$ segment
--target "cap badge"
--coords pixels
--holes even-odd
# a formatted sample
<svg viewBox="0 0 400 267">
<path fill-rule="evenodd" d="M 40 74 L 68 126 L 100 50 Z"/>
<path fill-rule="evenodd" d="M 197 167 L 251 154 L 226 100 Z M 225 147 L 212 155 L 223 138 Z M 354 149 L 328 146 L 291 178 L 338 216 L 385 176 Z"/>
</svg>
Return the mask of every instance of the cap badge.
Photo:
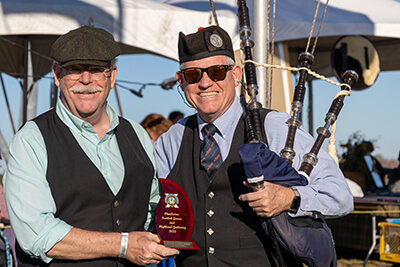
<svg viewBox="0 0 400 267">
<path fill-rule="evenodd" d="M 210 42 L 214 47 L 218 48 L 222 47 L 223 43 L 223 42 L 222 38 L 218 35 L 214 33 L 210 37 Z"/>
</svg>

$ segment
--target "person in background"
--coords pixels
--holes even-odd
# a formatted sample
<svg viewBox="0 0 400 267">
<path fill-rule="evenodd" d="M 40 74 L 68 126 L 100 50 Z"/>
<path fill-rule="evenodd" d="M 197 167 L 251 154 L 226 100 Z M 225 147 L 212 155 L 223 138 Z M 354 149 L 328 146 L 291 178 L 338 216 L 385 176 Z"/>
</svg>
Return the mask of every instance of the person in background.
<svg viewBox="0 0 400 267">
<path fill-rule="evenodd" d="M 174 111 L 170 113 L 168 119 L 172 121 L 174 123 L 175 123 L 184 117 L 184 114 L 182 112 L 178 111 Z"/>
<path fill-rule="evenodd" d="M 11 222 L 17 238 L 18 266 L 135 266 L 156 263 L 176 255 L 180 251 L 160 245 L 158 236 L 146 231 L 151 226 L 154 211 L 160 197 L 159 183 L 156 177 L 156 170 L 152 144 L 146 131 L 136 122 L 118 117 L 114 109 L 108 104 L 107 99 L 110 91 L 115 85 L 117 70 L 115 59 L 120 53 L 120 47 L 111 34 L 102 29 L 88 26 L 82 26 L 59 37 L 52 46 L 51 55 L 54 60 L 53 69 L 55 84 L 60 87 L 60 96 L 55 108 L 26 123 L 15 135 L 10 146 L 10 158 L 5 176 L 5 196 Z"/>
<path fill-rule="evenodd" d="M 343 216 L 353 211 L 353 197 L 342 173 L 332 158 L 323 150 L 318 155 L 319 160 L 311 175 L 309 184 L 305 186 L 285 187 L 264 181 L 265 189 L 255 192 L 244 185 L 245 175 L 237 149 L 245 142 L 245 133 L 242 108 L 236 93 L 235 87 L 239 86 L 242 72 L 240 66 L 235 64 L 232 42 L 226 31 L 217 26 L 210 26 L 188 35 L 180 33 L 178 44 L 180 69 L 176 72 L 176 76 L 188 102 L 197 110 L 196 114 L 186 117 L 175 124 L 154 143 L 159 177 L 165 177 L 178 183 L 187 194 L 193 207 L 194 221 L 192 239 L 201 249 L 197 251 L 182 251 L 175 259 L 177 266 L 187 267 L 198 266 L 277 266 L 272 254 L 271 243 L 262 228 L 259 217 L 272 217 L 286 210 L 293 216 L 307 216 L 318 218 Z M 263 122 L 270 149 L 277 154 L 284 147 L 288 129 L 285 122 L 291 117 L 287 113 L 271 111 L 264 116 Z M 294 149 L 297 153 L 293 165 L 297 170 L 301 163 L 303 155 L 310 150 L 315 140 L 303 129 L 299 129 L 295 141 Z M 207 155 L 213 155 L 212 159 Z"/>
<path fill-rule="evenodd" d="M 152 141 L 156 141 L 160 135 L 168 130 L 173 123 L 168 119 L 165 119 L 162 115 L 153 113 L 147 115 L 140 124 L 146 130 L 150 137 Z"/>
<path fill-rule="evenodd" d="M 388 177 L 389 179 L 389 183 L 388 185 L 390 192 L 395 193 L 400 193 L 400 150 L 399 152 L 398 159 L 399 163 L 398 167 L 390 170 L 389 173 Z"/>
</svg>

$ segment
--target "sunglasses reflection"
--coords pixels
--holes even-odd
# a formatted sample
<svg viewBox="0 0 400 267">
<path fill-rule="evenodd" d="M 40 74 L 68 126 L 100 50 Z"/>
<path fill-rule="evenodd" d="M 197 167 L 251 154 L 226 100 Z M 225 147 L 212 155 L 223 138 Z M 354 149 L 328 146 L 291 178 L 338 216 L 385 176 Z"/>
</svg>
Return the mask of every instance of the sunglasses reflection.
<svg viewBox="0 0 400 267">
<path fill-rule="evenodd" d="M 210 79 L 214 81 L 221 81 L 225 79 L 227 71 L 234 66 L 230 65 L 215 65 L 207 68 L 189 68 L 181 70 L 181 72 L 184 76 L 187 83 L 191 84 L 196 83 L 200 81 L 202 77 L 204 72 L 206 72 Z"/>
</svg>

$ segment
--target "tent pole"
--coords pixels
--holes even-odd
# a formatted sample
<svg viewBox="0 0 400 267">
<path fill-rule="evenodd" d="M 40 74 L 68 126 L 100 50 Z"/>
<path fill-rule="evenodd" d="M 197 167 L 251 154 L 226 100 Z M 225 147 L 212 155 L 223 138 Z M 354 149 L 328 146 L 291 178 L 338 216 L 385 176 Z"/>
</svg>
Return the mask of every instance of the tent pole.
<svg viewBox="0 0 400 267">
<path fill-rule="evenodd" d="M 55 84 L 54 80 L 53 80 L 50 86 L 50 108 L 54 108 L 56 105 L 58 94 L 58 88 Z"/>
<path fill-rule="evenodd" d="M 8 164 L 9 156 L 9 149 L 7 144 L 0 130 L 0 151 L 3 156 L 6 163 L 7 164 Z"/>
<path fill-rule="evenodd" d="M 116 84 L 114 88 L 115 92 L 116 98 L 119 110 L 121 117 L 123 117 L 123 114 L 120 102 L 119 95 L 117 89 L 117 88 Z"/>
<path fill-rule="evenodd" d="M 28 57 L 27 64 L 28 62 L 27 69 L 27 89 L 28 87 L 27 96 L 27 102 L 26 119 L 27 121 L 32 119 L 36 116 L 37 108 L 38 83 L 35 80 L 33 66 L 33 61 L 31 49 L 31 45 L 32 45 L 30 36 L 29 38 L 28 36 Z"/>
<path fill-rule="evenodd" d="M 0 73 L 0 78 L 4 95 L 6 102 L 7 107 L 9 115 L 12 128 L 13 132 L 14 135 L 16 132 L 14 123 L 10 107 L 7 94 L 5 87 L 4 81 L 3 78 L 2 73 Z"/>
<path fill-rule="evenodd" d="M 27 104 L 28 84 L 28 40 L 26 37 L 24 43 L 25 48 L 23 72 L 24 72 L 23 79 L 23 85 L 22 106 L 23 104 L 22 111 L 22 116 L 19 118 L 22 118 L 21 125 L 23 125 L 27 120 Z"/>
<path fill-rule="evenodd" d="M 37 95 L 38 83 L 34 82 L 33 71 L 31 48 L 30 37 L 28 36 L 24 36 L 24 45 L 25 49 L 23 71 L 22 69 L 23 77 L 22 87 L 23 91 L 22 98 L 22 103 L 20 119 L 20 125 L 22 125 L 29 120 L 34 118 L 36 116 L 37 106 Z"/>
<path fill-rule="evenodd" d="M 255 61 L 263 64 L 267 63 L 267 54 L 269 21 L 267 12 L 268 0 L 253 0 L 253 22 L 254 34 L 253 38 L 255 43 L 255 45 L 253 49 L 254 53 L 254 59 Z M 258 100 L 262 105 L 262 106 L 267 108 L 271 108 L 271 99 L 268 99 L 269 95 L 267 92 L 267 85 L 268 79 L 267 72 L 268 68 L 261 67 L 257 68 L 256 67 L 257 81 L 259 89 L 258 96 Z"/>
</svg>

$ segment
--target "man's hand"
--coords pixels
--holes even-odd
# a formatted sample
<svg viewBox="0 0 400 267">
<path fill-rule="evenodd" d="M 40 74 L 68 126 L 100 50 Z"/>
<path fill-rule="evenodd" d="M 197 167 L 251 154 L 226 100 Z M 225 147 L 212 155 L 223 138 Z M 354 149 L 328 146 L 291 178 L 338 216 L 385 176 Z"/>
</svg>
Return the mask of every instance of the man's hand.
<svg viewBox="0 0 400 267">
<path fill-rule="evenodd" d="M 109 233 L 90 231 L 77 228 L 72 228 L 70 232 L 60 241 L 53 246 L 46 254 L 51 258 L 79 260 L 86 259 L 95 259 L 107 257 L 118 257 L 121 243 L 121 233 L 113 232 Z M 169 248 L 159 244 L 160 240 L 158 236 L 149 232 L 130 232 L 128 238 L 127 250 L 126 255 L 126 259 L 138 265 L 143 265 L 157 263 L 165 259 L 171 258 L 179 254 L 179 251 L 175 249 Z"/>
<path fill-rule="evenodd" d="M 258 216 L 263 217 L 271 217 L 279 215 L 282 211 L 289 210 L 294 197 L 295 196 L 293 190 L 290 188 L 267 182 L 264 181 L 264 189 L 260 191 L 248 193 L 243 195 L 239 195 L 239 200 L 243 201 L 247 201 L 250 207 L 256 212 Z M 243 182 L 246 186 L 251 187 L 247 182 Z"/>
<path fill-rule="evenodd" d="M 168 248 L 164 246 L 159 244 L 160 240 L 158 236 L 149 232 L 129 232 L 128 246 L 126 255 L 126 259 L 136 264 L 141 265 L 154 264 L 158 263 L 163 260 L 174 257 L 180 252 L 176 249 Z"/>
</svg>

